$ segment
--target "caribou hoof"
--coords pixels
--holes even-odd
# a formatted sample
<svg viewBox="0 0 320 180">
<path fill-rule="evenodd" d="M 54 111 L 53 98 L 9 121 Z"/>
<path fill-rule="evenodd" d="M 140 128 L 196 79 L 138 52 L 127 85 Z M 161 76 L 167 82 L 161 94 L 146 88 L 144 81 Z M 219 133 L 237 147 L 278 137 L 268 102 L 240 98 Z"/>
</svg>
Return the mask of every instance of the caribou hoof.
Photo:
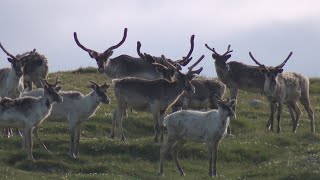
<svg viewBox="0 0 320 180">
<path fill-rule="evenodd" d="M 156 174 L 158 175 L 156 176 L 164 177 L 164 174 L 160 172 Z"/>
<path fill-rule="evenodd" d="M 126 138 L 124 137 L 121 138 L 121 142 L 122 142 L 126 144 L 128 144 L 128 142 Z"/>
<path fill-rule="evenodd" d="M 115 139 L 115 134 L 114 133 L 110 133 L 109 138 L 111 139 Z"/>
<path fill-rule="evenodd" d="M 72 159 L 77 159 L 77 157 L 73 154 L 75 153 L 68 153 L 69 157 L 74 158 Z"/>
</svg>

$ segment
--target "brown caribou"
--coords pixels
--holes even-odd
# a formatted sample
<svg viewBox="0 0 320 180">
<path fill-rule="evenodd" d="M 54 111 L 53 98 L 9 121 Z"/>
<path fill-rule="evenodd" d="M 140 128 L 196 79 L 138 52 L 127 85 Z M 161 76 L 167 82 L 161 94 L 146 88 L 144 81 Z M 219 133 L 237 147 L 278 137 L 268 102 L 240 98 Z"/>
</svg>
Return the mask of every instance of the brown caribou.
<svg viewBox="0 0 320 180">
<path fill-rule="evenodd" d="M 201 58 L 191 66 L 186 74 L 180 72 L 181 67 L 176 64 L 175 66 L 168 61 L 162 56 L 163 61 L 169 69 L 176 71 L 172 82 L 165 79 L 148 80 L 144 79 L 135 78 L 129 77 L 131 78 L 116 79 L 112 81 L 116 84 L 114 90 L 116 98 L 118 102 L 118 106 L 113 113 L 113 124 L 111 133 L 110 137 L 114 138 L 115 134 L 115 124 L 118 123 L 121 133 L 121 140 L 126 141 L 123 130 L 122 125 L 123 117 L 127 108 L 131 108 L 138 111 L 150 112 L 153 114 L 155 135 L 154 136 L 154 142 L 158 142 L 158 136 L 160 133 L 161 143 L 163 140 L 163 122 L 164 116 L 167 110 L 183 93 L 183 92 L 194 93 L 194 87 L 191 83 L 191 80 L 194 78 L 195 74 L 199 74 L 203 68 L 196 70 L 192 69 L 205 57 L 201 55 Z"/>
<path fill-rule="evenodd" d="M 215 61 L 215 67 L 219 80 L 223 82 L 229 89 L 231 98 L 237 100 L 238 89 L 250 92 L 259 93 L 263 93 L 265 77 L 260 67 L 248 65 L 240 62 L 235 61 L 227 62 L 230 59 L 232 50 L 230 50 L 231 45 L 229 45 L 227 50 L 224 54 L 220 54 L 216 52 L 214 48 L 210 48 L 206 43 L 205 45 L 208 49 L 213 52 L 212 57 Z M 228 133 L 231 133 L 231 129 L 228 127 Z M 236 113 L 236 106 L 234 106 L 234 110 Z"/>
<path fill-rule="evenodd" d="M 76 31 L 74 34 L 74 38 L 76 43 L 80 48 L 89 53 L 90 57 L 96 60 L 98 67 L 98 71 L 101 73 L 105 73 L 110 79 L 129 77 L 133 77 L 145 79 L 149 79 L 151 80 L 161 78 L 165 78 L 161 71 L 160 72 L 156 70 L 156 66 L 151 63 L 147 61 L 141 60 L 141 58 L 137 58 L 126 55 L 121 55 L 114 58 L 109 58 L 113 55 L 113 50 L 121 46 L 124 42 L 127 36 L 127 28 L 125 28 L 123 37 L 121 41 L 117 44 L 112 46 L 102 53 L 98 53 L 98 52 L 85 47 L 79 42 Z M 194 36 L 191 36 L 191 48 L 187 56 L 182 59 L 181 61 L 177 61 L 178 64 L 184 65 L 187 58 L 188 60 L 193 50 Z M 160 59 L 159 57 L 155 59 Z"/>
</svg>

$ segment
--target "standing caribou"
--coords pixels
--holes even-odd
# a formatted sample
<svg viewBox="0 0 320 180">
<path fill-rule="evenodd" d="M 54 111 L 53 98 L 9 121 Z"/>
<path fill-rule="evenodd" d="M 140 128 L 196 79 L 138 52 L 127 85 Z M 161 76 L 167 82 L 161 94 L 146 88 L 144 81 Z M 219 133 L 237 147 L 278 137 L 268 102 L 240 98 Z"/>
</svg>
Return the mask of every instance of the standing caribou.
<svg viewBox="0 0 320 180">
<path fill-rule="evenodd" d="M 297 103 L 299 100 L 306 110 L 308 114 L 310 121 L 311 128 L 311 132 L 315 133 L 314 120 L 314 112 L 310 104 L 309 91 L 309 80 L 306 76 L 293 72 L 287 72 L 283 73 L 283 67 L 292 55 L 292 51 L 288 56 L 280 65 L 273 67 L 267 67 L 256 60 L 253 56 L 251 52 L 248 52 L 251 58 L 261 69 L 265 76 L 264 87 L 264 93 L 271 105 L 271 114 L 267 126 L 270 126 L 271 131 L 273 128 L 274 114 L 277 106 L 278 106 L 277 121 L 278 121 L 277 128 L 277 133 L 281 132 L 280 122 L 280 118 L 283 108 L 283 104 L 286 104 L 289 109 L 290 114 L 292 119 L 293 127 L 292 131 L 295 132 L 297 128 L 301 114 L 301 111 L 298 106 Z"/>
<path fill-rule="evenodd" d="M 3 47 L 1 43 L 0 44 L 0 48 L 9 56 L 8 60 L 11 64 L 11 68 L 4 68 L 0 69 L 0 98 L 2 97 L 16 98 L 20 97 L 20 93 L 22 93 L 24 89 L 23 82 L 23 75 L 24 65 L 21 61 L 21 58 L 16 57 L 11 54 Z M 3 132 L 4 137 L 9 137 L 10 133 L 10 129 L 9 128 L 5 128 Z M 35 49 L 29 53 L 30 57 L 35 51 Z M 18 130 L 15 133 L 20 134 Z"/>
<path fill-rule="evenodd" d="M 61 82 L 59 81 L 54 84 L 50 84 L 46 81 L 44 81 L 44 94 L 41 98 L 29 97 L 17 98 L 13 99 L 9 98 L 3 98 L 0 102 L 0 127 L 6 127 L 23 128 L 24 132 L 23 145 L 26 145 L 28 153 L 28 160 L 35 161 L 32 153 L 33 144 L 32 139 L 32 133 L 33 129 L 41 124 L 46 117 L 50 114 L 52 107 L 53 103 L 59 103 L 63 101 L 63 98 L 57 93 L 61 90 L 61 86 L 56 86 Z"/>
<path fill-rule="evenodd" d="M 226 85 L 220 81 L 219 80 L 203 78 L 196 78 L 191 81 L 192 84 L 195 88 L 195 93 L 185 93 L 181 96 L 180 97 L 172 107 L 172 111 L 176 111 L 180 109 L 199 109 L 197 110 L 210 108 L 211 109 L 217 109 L 218 107 L 218 102 L 216 97 L 214 96 L 218 96 L 219 98 L 223 98 L 226 89 Z"/>
<path fill-rule="evenodd" d="M 42 86 L 40 78 L 45 79 L 47 78 L 48 72 L 48 63 L 47 58 L 43 55 L 37 52 L 24 52 L 26 53 L 16 55 L 16 56 L 21 62 L 24 67 L 23 71 L 24 77 L 24 89 L 28 91 L 32 91 L 32 86 L 33 84 L 38 88 L 44 87 Z"/>
<path fill-rule="evenodd" d="M 121 46 L 124 42 L 127 36 L 127 28 L 125 28 L 123 37 L 121 41 L 116 45 L 112 46 L 102 53 L 99 53 L 93 50 L 87 48 L 80 43 L 77 36 L 77 32 L 74 32 L 74 38 L 76 43 L 80 48 L 89 53 L 90 57 L 96 60 L 98 67 L 98 71 L 101 73 L 106 73 L 107 76 L 112 79 L 118 78 L 131 77 L 153 80 L 153 79 L 164 78 L 169 77 L 162 74 L 162 71 L 157 71 L 156 66 L 145 59 L 145 56 L 140 53 L 141 44 L 137 46 L 138 53 L 143 60 L 139 58 L 132 57 L 127 55 L 121 55 L 114 58 L 109 58 L 113 55 L 113 50 Z M 190 39 L 191 44 L 191 48 L 187 56 L 183 58 L 183 60 L 175 62 L 181 65 L 186 65 L 185 59 L 189 59 L 190 56 L 193 50 L 194 42 L 194 35 Z M 155 61 L 160 64 L 157 60 L 162 58 L 155 58 L 154 56 Z"/>
<path fill-rule="evenodd" d="M 115 135 L 115 124 L 118 123 L 121 133 L 121 140 L 126 141 L 123 130 L 122 125 L 123 117 L 125 113 L 127 108 L 132 108 L 138 111 L 150 112 L 153 114 L 154 124 L 154 132 L 155 130 L 154 143 L 158 142 L 158 136 L 160 133 L 161 143 L 163 140 L 163 122 L 164 116 L 167 110 L 183 93 L 183 92 L 194 93 L 194 87 L 191 83 L 191 80 L 194 78 L 195 74 L 199 74 L 203 68 L 196 70 L 192 69 L 205 57 L 201 55 L 201 58 L 191 66 L 186 74 L 180 72 L 181 67 L 177 64 L 175 66 L 168 62 L 164 56 L 161 58 L 168 68 L 175 71 L 173 81 L 169 81 L 165 79 L 148 80 L 144 79 L 135 78 L 129 77 L 131 78 L 116 79 L 112 81 L 116 84 L 114 90 L 118 105 L 113 114 L 111 135 L 110 136 L 112 139 Z"/>
<path fill-rule="evenodd" d="M 263 93 L 265 77 L 260 67 L 247 65 L 243 63 L 235 61 L 227 62 L 231 56 L 230 53 L 234 51 L 230 49 L 230 44 L 228 47 L 227 51 L 222 55 L 216 52 L 214 48 L 210 48 L 206 43 L 205 45 L 208 49 L 213 52 L 212 57 L 215 61 L 215 66 L 216 70 L 219 80 L 223 82 L 230 90 L 231 99 L 237 100 L 238 89 L 251 92 L 259 93 Z M 231 130 L 228 129 L 228 133 L 231 133 Z M 234 111 L 236 111 L 236 106 L 234 106 Z"/>
</svg>

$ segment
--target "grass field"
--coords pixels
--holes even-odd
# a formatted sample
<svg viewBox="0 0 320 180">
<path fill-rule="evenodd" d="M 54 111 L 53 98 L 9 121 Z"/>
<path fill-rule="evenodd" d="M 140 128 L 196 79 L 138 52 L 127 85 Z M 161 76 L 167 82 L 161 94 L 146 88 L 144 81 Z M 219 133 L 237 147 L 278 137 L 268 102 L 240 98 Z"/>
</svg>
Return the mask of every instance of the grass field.
<svg viewBox="0 0 320 180">
<path fill-rule="evenodd" d="M 156 176 L 158 169 L 160 145 L 152 144 L 153 128 L 153 122 L 150 114 L 133 112 L 124 120 L 125 133 L 129 144 L 120 143 L 119 138 L 112 140 L 108 138 L 111 127 L 112 112 L 116 105 L 116 101 L 113 94 L 112 85 L 108 93 L 112 101 L 110 105 L 101 105 L 96 115 L 82 125 L 80 145 L 80 159 L 73 159 L 68 156 L 69 135 L 68 124 L 63 121 L 44 121 L 39 133 L 48 148 L 55 154 L 49 156 L 35 141 L 33 152 L 36 162 L 27 161 L 27 153 L 21 150 L 21 137 L 15 137 L 7 139 L 0 137 L 0 179 L 123 179 L 209 179 L 208 170 L 207 149 L 205 145 L 200 143 L 187 143 L 180 154 L 180 162 L 186 173 L 186 177 L 180 177 L 173 161 L 168 157 L 164 165 L 164 171 L 165 177 L 161 178 Z M 238 102 L 237 120 L 231 122 L 232 127 L 235 137 L 227 137 L 221 141 L 218 153 L 218 161 L 217 165 L 219 177 L 215 179 L 320 179 L 320 125 L 319 121 L 320 103 L 320 79 L 313 78 L 311 82 L 311 100 L 315 113 L 316 134 L 310 133 L 310 123 L 303 107 L 299 104 L 303 114 L 296 135 L 291 132 L 292 126 L 288 111 L 285 107 L 281 122 L 282 134 L 275 134 L 264 128 L 270 111 L 268 106 L 251 107 L 248 102 L 251 98 L 266 101 L 262 95 L 240 91 Z M 97 73 L 95 69 L 81 69 L 76 71 L 54 73 L 49 75 L 50 78 L 61 77 L 64 90 L 77 90 L 85 94 L 90 92 L 88 80 L 94 80 L 100 84 L 106 81 L 111 83 L 106 76 Z"/>
</svg>

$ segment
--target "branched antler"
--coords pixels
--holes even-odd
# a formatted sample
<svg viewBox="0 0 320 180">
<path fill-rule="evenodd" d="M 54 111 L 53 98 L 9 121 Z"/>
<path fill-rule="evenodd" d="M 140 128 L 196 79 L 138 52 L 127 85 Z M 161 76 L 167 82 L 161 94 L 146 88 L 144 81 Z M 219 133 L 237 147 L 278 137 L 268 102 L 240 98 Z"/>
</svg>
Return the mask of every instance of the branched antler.
<svg viewBox="0 0 320 180">
<path fill-rule="evenodd" d="M 190 57 L 193 51 L 194 47 L 194 41 L 195 35 L 192 35 L 190 39 L 190 42 L 191 46 L 189 51 L 187 55 L 188 56 L 183 57 L 183 59 L 181 60 L 176 61 L 176 63 L 181 64 L 179 65 L 186 66 L 192 59 L 192 57 Z"/>
</svg>

